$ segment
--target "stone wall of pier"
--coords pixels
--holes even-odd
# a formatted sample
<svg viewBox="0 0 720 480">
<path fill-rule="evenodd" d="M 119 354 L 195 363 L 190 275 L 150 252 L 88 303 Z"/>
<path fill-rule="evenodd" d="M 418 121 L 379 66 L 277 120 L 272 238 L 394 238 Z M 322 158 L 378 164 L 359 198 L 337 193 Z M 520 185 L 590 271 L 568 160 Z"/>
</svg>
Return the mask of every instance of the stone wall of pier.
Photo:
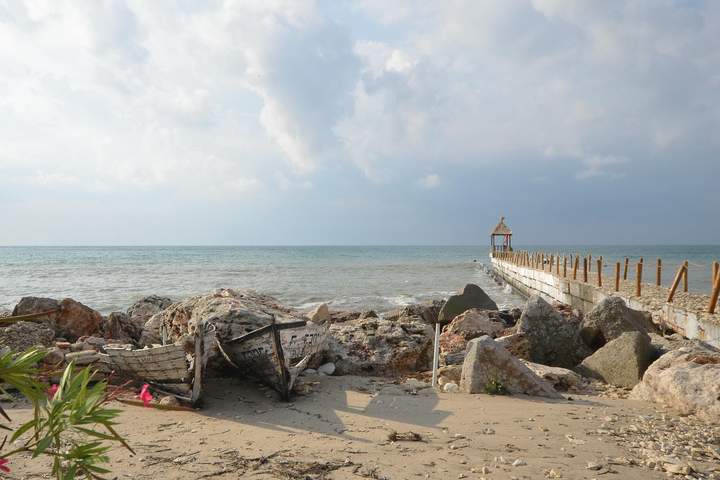
<svg viewBox="0 0 720 480">
<path fill-rule="evenodd" d="M 571 306 L 583 312 L 588 312 L 600 301 L 609 295 L 600 288 L 588 283 L 563 277 L 552 272 L 516 264 L 499 258 L 490 258 L 495 272 L 514 288 L 525 296 L 536 294 L 550 301 L 557 301 Z M 640 297 L 631 297 L 618 293 L 611 294 L 622 297 L 631 308 L 651 312 L 656 323 L 669 328 L 689 338 L 697 338 L 720 347 L 720 324 L 708 319 L 700 312 L 691 311 L 666 302 L 658 309 L 658 298 L 651 299 Z"/>
</svg>

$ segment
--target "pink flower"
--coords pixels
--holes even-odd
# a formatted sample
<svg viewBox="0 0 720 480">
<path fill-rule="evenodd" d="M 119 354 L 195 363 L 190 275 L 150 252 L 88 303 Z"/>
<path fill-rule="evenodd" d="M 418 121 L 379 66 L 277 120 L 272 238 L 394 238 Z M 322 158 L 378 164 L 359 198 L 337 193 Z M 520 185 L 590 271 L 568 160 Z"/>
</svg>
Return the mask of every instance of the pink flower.
<svg viewBox="0 0 720 480">
<path fill-rule="evenodd" d="M 47 393 L 49 398 L 52 400 L 57 392 L 59 388 L 60 387 L 56 384 L 54 384 L 48 389 Z"/>
<path fill-rule="evenodd" d="M 7 473 L 10 473 L 11 470 L 8 466 L 7 468 L 8 460 L 4 458 L 0 458 L 0 471 Z"/>
<path fill-rule="evenodd" d="M 143 385 L 140 392 L 139 397 L 143 402 L 146 407 L 150 406 L 150 402 L 154 399 L 152 395 L 149 391 L 149 385 L 147 384 L 143 384 Z"/>
</svg>

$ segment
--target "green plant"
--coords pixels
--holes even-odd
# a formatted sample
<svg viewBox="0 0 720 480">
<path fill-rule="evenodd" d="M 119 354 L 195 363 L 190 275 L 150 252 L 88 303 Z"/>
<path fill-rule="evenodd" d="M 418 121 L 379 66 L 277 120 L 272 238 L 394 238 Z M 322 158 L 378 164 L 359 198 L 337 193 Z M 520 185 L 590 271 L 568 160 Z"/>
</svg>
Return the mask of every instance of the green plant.
<svg viewBox="0 0 720 480">
<path fill-rule="evenodd" d="M 506 389 L 502 383 L 497 376 L 494 376 L 489 379 L 485 385 L 484 389 L 485 393 L 492 395 L 505 395 L 508 393 Z"/>
<path fill-rule="evenodd" d="M 25 434 L 31 434 L 23 445 L 6 453 L 0 451 L 0 468 L 6 469 L 7 458 L 21 452 L 31 452 L 33 458 L 43 455 L 52 457 L 52 474 L 59 480 L 68 480 L 76 478 L 99 479 L 101 475 L 110 471 L 100 465 L 108 462 L 107 453 L 111 447 L 105 442 L 118 442 L 132 452 L 130 446 L 113 428 L 119 410 L 106 408 L 106 404 L 113 398 L 107 391 L 107 383 L 102 381 L 91 384 L 93 373 L 89 367 L 76 372 L 72 363 L 65 368 L 59 384 L 49 389 L 37 380 L 39 373 L 36 366 L 46 353 L 42 350 L 33 349 L 19 355 L 5 354 L 0 357 L 0 380 L 12 386 L 32 402 L 34 411 L 33 418 L 16 429 L 9 440 L 13 443 Z M 10 421 L 6 412 L 0 408 L 0 414 Z M 0 424 L 1 429 L 11 430 L 8 426 Z M 0 449 L 5 446 L 7 436 Z"/>
</svg>

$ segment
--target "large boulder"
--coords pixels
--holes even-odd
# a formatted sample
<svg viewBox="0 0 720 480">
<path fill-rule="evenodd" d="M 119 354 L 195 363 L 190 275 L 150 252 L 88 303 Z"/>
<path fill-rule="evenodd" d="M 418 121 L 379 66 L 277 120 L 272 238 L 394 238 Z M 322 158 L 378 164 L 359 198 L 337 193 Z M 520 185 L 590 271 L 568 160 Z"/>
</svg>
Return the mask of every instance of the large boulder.
<svg viewBox="0 0 720 480">
<path fill-rule="evenodd" d="M 433 300 L 427 302 L 407 305 L 402 308 L 383 313 L 383 318 L 394 321 L 405 320 L 417 320 L 431 325 L 437 323 L 439 313 L 445 303 L 445 300 Z"/>
<path fill-rule="evenodd" d="M 469 309 L 475 308 L 489 310 L 498 310 L 497 304 L 478 286 L 474 284 L 467 284 L 460 294 L 450 296 L 438 313 L 438 321 L 441 323 L 447 323 L 453 320 L 457 316 Z"/>
<path fill-rule="evenodd" d="M 469 341 L 466 357 L 463 364 L 460 382 L 460 391 L 467 393 L 500 393 L 500 391 L 512 394 L 523 394 L 558 399 L 564 398 L 552 388 L 553 387 L 535 374 L 524 364 L 509 353 L 498 343 L 488 336 L 484 336 Z"/>
<path fill-rule="evenodd" d="M 520 359 L 529 360 L 530 356 L 530 344 L 527 336 L 523 333 L 515 333 L 503 336 L 494 339 L 499 343 L 509 352 L 514 356 Z"/>
<path fill-rule="evenodd" d="M 433 330 L 429 325 L 417 321 L 397 322 L 376 318 L 366 318 L 330 325 L 328 347 L 326 359 L 335 363 L 338 374 L 350 374 L 391 375 L 428 370 L 431 363 Z"/>
<path fill-rule="evenodd" d="M 625 332 L 640 332 L 645 335 L 652 333 L 660 334 L 658 327 L 654 324 L 650 313 L 634 310 L 628 307 L 623 299 L 619 297 L 611 296 L 602 300 L 584 317 L 581 327 L 581 336 L 584 342 L 593 349 L 601 348 L 605 343 L 618 337 Z"/>
<path fill-rule="evenodd" d="M 317 324 L 322 324 L 326 322 L 330 319 L 330 313 L 327 303 L 322 303 L 306 314 L 308 315 L 306 316 L 312 321 Z"/>
<path fill-rule="evenodd" d="M 61 310 L 55 319 L 55 330 L 58 335 L 66 338 L 72 340 L 76 339 L 82 336 L 87 336 L 99 333 L 104 320 L 100 313 L 85 305 L 70 298 L 65 298 L 60 302 Z"/>
<path fill-rule="evenodd" d="M 529 345 L 529 360 L 535 363 L 566 368 L 573 368 L 584 358 L 592 353 L 580 338 L 580 319 L 573 316 L 564 316 L 537 294 L 529 299 L 517 324 L 517 332 L 525 335 Z"/>
<path fill-rule="evenodd" d="M 44 323 L 19 321 L 0 328 L 0 350 L 7 348 L 14 352 L 22 352 L 32 347 L 39 346 L 48 347 L 52 345 L 55 334 L 53 329 Z"/>
<path fill-rule="evenodd" d="M 645 371 L 653 360 L 654 350 L 648 336 L 639 332 L 625 332 L 599 349 L 592 355 L 584 359 L 577 369 L 584 376 L 597 378 L 616 386 L 628 388 L 634 387 L 642 378 Z"/>
<path fill-rule="evenodd" d="M 144 324 L 139 317 L 130 318 L 125 312 L 113 312 L 108 315 L 105 328 L 105 334 L 106 338 L 113 339 L 121 343 L 132 344 L 138 341 L 143 331 Z"/>
<path fill-rule="evenodd" d="M 60 308 L 60 303 L 55 299 L 39 297 L 23 297 L 13 309 L 12 316 L 26 315 L 61 309 Z M 54 313 L 50 318 L 55 318 Z"/>
<path fill-rule="evenodd" d="M 485 335 L 495 337 L 505 329 L 505 324 L 502 320 L 498 318 L 499 311 L 474 309 L 470 309 L 454 318 L 452 322 L 444 327 L 440 339 L 440 344 L 441 356 L 445 357 L 446 355 L 465 351 L 467 341 Z"/>
<path fill-rule="evenodd" d="M 171 298 L 154 295 L 150 295 L 140 299 L 128 308 L 127 313 L 113 312 L 108 318 L 106 329 L 106 337 L 129 343 L 137 343 L 144 346 L 160 342 L 159 327 L 163 320 L 159 316 L 155 322 L 149 322 L 151 318 L 169 307 L 172 303 Z"/>
<path fill-rule="evenodd" d="M 168 297 L 164 297 L 156 295 L 150 295 L 140 299 L 128 308 L 127 313 L 128 317 L 133 319 L 133 322 L 143 324 L 154 315 L 169 307 L 174 302 Z"/>
<path fill-rule="evenodd" d="M 653 363 L 646 371 L 641 382 L 636 385 L 631 393 L 631 398 L 659 403 L 671 408 L 684 415 L 694 414 L 710 422 L 717 422 L 720 417 L 720 352 L 696 347 L 685 347 L 669 352 Z"/>
</svg>

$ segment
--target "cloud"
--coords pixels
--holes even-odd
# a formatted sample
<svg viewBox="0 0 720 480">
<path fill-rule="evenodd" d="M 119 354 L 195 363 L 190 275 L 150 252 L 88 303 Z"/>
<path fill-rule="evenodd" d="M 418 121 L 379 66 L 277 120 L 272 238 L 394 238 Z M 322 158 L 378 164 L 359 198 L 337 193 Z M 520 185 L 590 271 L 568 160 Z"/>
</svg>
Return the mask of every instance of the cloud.
<svg viewBox="0 0 720 480">
<path fill-rule="evenodd" d="M 624 174 L 618 167 L 628 162 L 628 160 L 622 157 L 602 156 L 591 156 L 593 157 L 586 158 L 582 161 L 584 168 L 576 174 L 576 178 L 580 180 L 590 179 L 596 177 L 607 176 L 617 178 L 624 176 Z"/>
<path fill-rule="evenodd" d="M 422 187 L 428 189 L 432 189 L 437 188 L 440 184 L 441 180 L 439 174 L 428 174 L 418 180 L 418 184 Z"/>
</svg>

